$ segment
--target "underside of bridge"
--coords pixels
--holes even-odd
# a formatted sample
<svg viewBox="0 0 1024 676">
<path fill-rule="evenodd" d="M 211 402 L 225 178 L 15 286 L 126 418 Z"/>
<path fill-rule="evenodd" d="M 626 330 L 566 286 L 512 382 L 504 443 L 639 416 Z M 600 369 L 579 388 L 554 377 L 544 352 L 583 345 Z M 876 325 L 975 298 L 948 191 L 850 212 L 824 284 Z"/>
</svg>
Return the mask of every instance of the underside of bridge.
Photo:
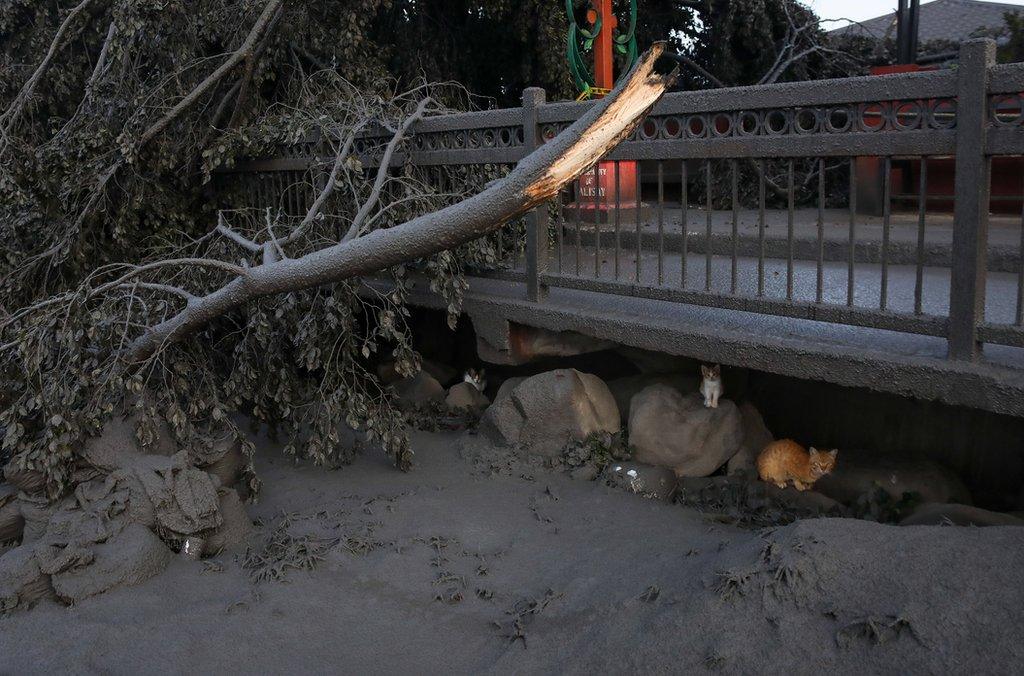
<svg viewBox="0 0 1024 676">
<path fill-rule="evenodd" d="M 946 340 L 940 338 L 640 298 L 602 294 L 573 289 L 551 289 L 544 302 L 527 302 L 523 283 L 471 277 L 463 309 L 474 327 L 480 361 L 495 364 L 520 364 L 541 358 L 577 355 L 622 346 L 762 372 L 967 407 L 1017 417 L 1024 417 L 1024 349 L 987 345 L 981 362 L 948 360 Z M 444 307 L 426 284 L 417 284 L 412 303 L 427 309 Z"/>
</svg>

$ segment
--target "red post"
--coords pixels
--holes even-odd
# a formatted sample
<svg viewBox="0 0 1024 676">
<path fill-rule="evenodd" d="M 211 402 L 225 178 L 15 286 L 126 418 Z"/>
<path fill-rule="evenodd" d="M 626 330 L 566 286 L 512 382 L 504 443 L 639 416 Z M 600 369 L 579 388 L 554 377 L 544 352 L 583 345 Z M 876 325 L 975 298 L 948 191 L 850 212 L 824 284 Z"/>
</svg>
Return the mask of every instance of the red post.
<svg viewBox="0 0 1024 676">
<path fill-rule="evenodd" d="M 613 34 L 617 21 L 612 9 L 612 0 L 595 0 L 594 4 L 598 8 L 602 22 L 601 30 L 594 44 L 595 68 L 594 73 L 596 88 L 611 90 L 614 86 L 613 57 Z"/>
<path fill-rule="evenodd" d="M 601 161 L 597 168 L 582 175 L 577 183 L 577 200 L 570 208 L 578 212 L 582 220 L 599 223 L 608 220 L 616 204 L 615 161 Z M 587 11 L 587 19 L 591 26 L 595 26 L 600 15 L 601 29 L 593 45 L 594 57 L 594 86 L 598 91 L 592 92 L 591 98 L 603 97 L 603 91 L 610 91 L 615 85 L 613 36 L 617 25 L 617 19 L 613 13 L 612 0 L 592 0 L 592 8 Z M 620 161 L 618 194 L 621 216 L 625 219 L 634 217 L 637 192 L 639 188 L 637 180 L 637 163 L 633 161 Z"/>
</svg>

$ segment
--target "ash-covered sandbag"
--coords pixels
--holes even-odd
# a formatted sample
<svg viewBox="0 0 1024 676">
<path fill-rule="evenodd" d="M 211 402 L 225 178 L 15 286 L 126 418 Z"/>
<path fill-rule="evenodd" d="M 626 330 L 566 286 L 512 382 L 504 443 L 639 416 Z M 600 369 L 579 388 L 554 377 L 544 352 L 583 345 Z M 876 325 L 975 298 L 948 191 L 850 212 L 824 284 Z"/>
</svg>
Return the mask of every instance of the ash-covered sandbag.
<svg viewBox="0 0 1024 676">
<path fill-rule="evenodd" d="M 228 488 L 235 486 L 242 477 L 245 470 L 248 465 L 248 460 L 242 448 L 242 442 L 233 434 L 229 433 L 215 441 L 207 448 L 199 449 L 192 449 L 191 455 L 194 463 L 206 472 L 218 479 L 220 486 Z"/>
<path fill-rule="evenodd" d="M 0 543 L 18 540 L 22 537 L 25 522 L 16 499 L 17 491 L 11 484 L 0 484 Z"/>
<path fill-rule="evenodd" d="M 96 558 L 91 548 L 75 543 L 67 543 L 65 544 L 40 544 L 35 546 L 35 554 L 41 570 L 44 574 L 51 575 L 77 569 L 91 564 Z"/>
<path fill-rule="evenodd" d="M 140 455 L 154 455 L 168 457 L 174 454 L 177 449 L 170 428 L 165 421 L 157 416 L 144 419 L 137 415 L 133 415 L 126 418 L 116 417 L 106 422 L 100 435 L 86 439 L 78 451 L 78 455 L 87 465 L 105 472 L 110 472 L 127 467 L 136 461 Z"/>
<path fill-rule="evenodd" d="M 51 518 L 64 507 L 74 505 L 74 498 L 68 497 L 53 504 L 44 496 L 39 495 L 33 496 L 19 495 L 17 502 L 21 514 L 25 521 L 22 539 L 23 545 L 40 540 L 44 535 L 48 527 Z"/>
<path fill-rule="evenodd" d="M 105 543 L 95 545 L 92 549 L 95 559 L 89 564 L 52 575 L 53 588 L 61 599 L 69 603 L 74 603 L 117 587 L 136 585 L 161 572 L 173 557 L 172 552 L 151 530 L 139 524 L 129 524 L 118 534 Z"/>
<path fill-rule="evenodd" d="M 27 494 L 41 493 L 46 488 L 46 482 L 44 474 L 38 470 L 21 468 L 19 465 L 20 460 L 16 457 L 11 459 L 4 468 L 4 477 L 6 482 L 14 486 L 17 490 Z"/>
<path fill-rule="evenodd" d="M 170 458 L 161 458 L 150 456 L 126 469 L 131 472 L 131 476 L 121 476 L 122 480 L 129 481 L 133 477 L 137 479 L 153 507 L 157 530 L 178 535 L 189 535 L 202 531 L 219 527 L 222 522 L 219 512 L 217 491 L 210 476 L 205 472 L 189 465 L 188 453 L 182 451 Z"/>
<path fill-rule="evenodd" d="M 42 572 L 32 546 L 22 545 L 6 552 L 0 558 L 0 613 L 9 611 L 20 606 L 27 607 L 42 599 L 54 597 L 50 576 Z"/>
<path fill-rule="evenodd" d="M 220 515 L 223 521 L 222 525 L 205 539 L 202 555 L 211 556 L 224 552 L 240 551 L 244 549 L 254 530 L 253 524 L 237 492 L 233 489 L 222 489 L 219 498 L 219 507 Z"/>
</svg>

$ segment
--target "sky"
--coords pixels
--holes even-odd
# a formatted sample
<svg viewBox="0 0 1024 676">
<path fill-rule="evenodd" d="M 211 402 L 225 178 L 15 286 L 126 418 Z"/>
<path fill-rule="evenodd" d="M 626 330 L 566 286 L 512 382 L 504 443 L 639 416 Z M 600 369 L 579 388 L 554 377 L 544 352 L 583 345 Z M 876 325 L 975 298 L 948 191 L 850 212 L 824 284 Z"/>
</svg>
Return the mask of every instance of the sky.
<svg viewBox="0 0 1024 676">
<path fill-rule="evenodd" d="M 896 11 L 896 0 L 803 0 L 823 19 L 829 19 L 844 18 L 854 20 L 865 20 Z M 1024 7 L 1024 0 L 997 0 L 1007 4 L 1018 5 Z M 841 22 L 832 24 L 825 24 L 824 28 L 829 29 L 843 25 L 847 22 Z"/>
</svg>

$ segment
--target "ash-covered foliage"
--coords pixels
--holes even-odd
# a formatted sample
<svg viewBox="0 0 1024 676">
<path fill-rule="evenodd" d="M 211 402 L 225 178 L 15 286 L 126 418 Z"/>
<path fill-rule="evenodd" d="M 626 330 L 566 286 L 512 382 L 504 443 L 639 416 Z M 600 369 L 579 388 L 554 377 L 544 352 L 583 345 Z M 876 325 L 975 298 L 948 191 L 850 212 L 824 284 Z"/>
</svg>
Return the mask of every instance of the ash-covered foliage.
<svg viewBox="0 0 1024 676">
<path fill-rule="evenodd" d="M 439 114 L 471 104 L 460 86 L 419 84 L 401 90 L 362 38 L 363 17 L 372 17 L 380 2 L 85 0 L 70 10 L 57 2 L 0 2 L 0 372 L 0 462 L 45 472 L 52 497 L 66 491 L 73 482 L 76 449 L 113 415 L 138 414 L 140 439 L 150 443 L 164 420 L 181 447 L 208 445 L 228 432 L 241 438 L 234 413 L 245 413 L 286 437 L 288 451 L 331 465 L 352 454 L 344 427 L 356 428 L 407 467 L 411 456 L 402 415 L 373 371 L 376 360 L 394 358 L 402 375 L 418 370 L 405 304 L 412 274 L 422 275 L 447 299 L 453 322 L 464 290 L 461 266 L 495 260 L 494 243 L 487 239 L 421 263 L 388 271 L 385 285 L 358 279 L 292 293 L 265 296 L 208 323 L 184 341 L 164 346 L 141 363 L 126 363 L 122 357 L 137 338 L 202 297 L 222 292 L 244 269 L 282 258 L 294 258 L 443 207 L 495 177 L 484 172 L 452 178 L 441 189 L 410 166 L 380 176 L 346 149 L 358 134 L 375 133 L 366 152 L 379 154 L 395 135 L 400 149 L 412 133 L 396 134 L 412 116 Z M 212 170 L 313 134 L 320 138 L 325 162 L 309 174 L 322 203 L 301 216 L 273 210 L 218 212 L 211 188 Z M 334 19 L 352 12 L 350 37 L 339 41 Z"/>
</svg>

